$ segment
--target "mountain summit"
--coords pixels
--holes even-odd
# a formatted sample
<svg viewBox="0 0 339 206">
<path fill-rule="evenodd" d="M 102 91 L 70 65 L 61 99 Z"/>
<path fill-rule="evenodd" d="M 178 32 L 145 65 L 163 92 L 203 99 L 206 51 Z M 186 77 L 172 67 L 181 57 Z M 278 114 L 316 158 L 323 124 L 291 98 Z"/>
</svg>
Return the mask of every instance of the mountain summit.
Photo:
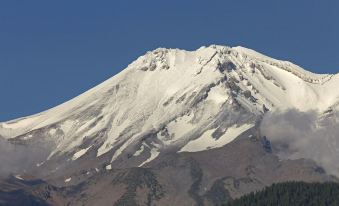
<svg viewBox="0 0 339 206">
<path fill-rule="evenodd" d="M 260 124 L 266 113 L 291 109 L 303 112 L 314 111 L 320 118 L 339 110 L 339 74 L 313 74 L 292 63 L 273 59 L 249 49 L 241 47 L 229 47 L 213 45 L 208 47 L 202 47 L 195 51 L 159 48 L 140 57 L 120 73 L 81 95 L 63 104 L 38 114 L 6 122 L 0 124 L 0 138 L 9 143 L 26 148 L 34 148 L 38 145 L 44 151 L 19 170 L 50 182 L 58 186 L 73 186 L 86 184 L 88 188 L 79 190 L 85 193 L 99 196 L 101 189 L 93 185 L 94 178 L 105 188 L 109 188 L 115 198 L 102 197 L 103 201 L 124 205 L 128 201 L 136 202 L 149 201 L 158 205 L 172 205 L 173 201 L 181 205 L 194 203 L 198 205 L 218 204 L 276 181 L 296 180 L 315 181 L 324 181 L 332 179 L 313 162 L 299 159 L 295 160 L 281 160 L 273 152 L 268 140 L 260 134 Z M 126 197 L 127 193 L 131 187 L 131 181 L 138 181 L 136 188 L 131 188 L 133 195 Z M 79 204 L 84 200 L 79 197 L 68 201 Z M 114 184 L 107 186 L 107 179 L 113 180 Z M 90 205 L 92 200 L 87 199 L 85 203 Z M 121 189 L 122 185 L 128 189 Z"/>
</svg>

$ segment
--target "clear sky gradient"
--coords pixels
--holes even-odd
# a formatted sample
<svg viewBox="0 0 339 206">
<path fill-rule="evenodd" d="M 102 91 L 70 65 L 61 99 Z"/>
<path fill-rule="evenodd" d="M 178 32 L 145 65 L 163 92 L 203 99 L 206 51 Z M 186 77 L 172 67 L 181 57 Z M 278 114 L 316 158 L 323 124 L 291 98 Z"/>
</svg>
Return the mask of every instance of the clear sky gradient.
<svg viewBox="0 0 339 206">
<path fill-rule="evenodd" d="M 232 46 L 241 45 L 258 51 L 272 57 L 291 61 L 311 71 L 318 73 L 337 73 L 339 69 L 339 1 L 335 0 L 217 0 L 165 0 L 131 0 L 91 1 L 61 0 L 55 1 L 39 0 L 25 1 L 8 0 L 0 2 L 0 122 L 36 113 L 52 107 L 72 98 L 116 74 L 139 56 L 158 47 L 179 48 L 193 51 L 203 45 L 218 44 Z"/>
</svg>

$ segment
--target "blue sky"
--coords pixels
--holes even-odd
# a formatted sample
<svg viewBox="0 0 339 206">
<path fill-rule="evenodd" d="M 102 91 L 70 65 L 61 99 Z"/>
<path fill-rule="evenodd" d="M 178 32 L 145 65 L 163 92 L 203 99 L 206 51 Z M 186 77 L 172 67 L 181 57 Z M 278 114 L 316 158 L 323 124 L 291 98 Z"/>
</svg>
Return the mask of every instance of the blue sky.
<svg viewBox="0 0 339 206">
<path fill-rule="evenodd" d="M 251 48 L 275 58 L 291 61 L 309 70 L 319 73 L 339 73 L 339 1 L 333 0 L 319 1 L 311 0 L 217 0 L 195 0 L 187 1 L 183 0 L 159 1 L 152 0 L 142 1 L 135 0 L 89 1 L 83 0 L 33 1 L 23 1 L 9 0 L 0 2 L 0 121 L 7 120 L 36 113 L 52 107 L 72 98 L 119 72 L 135 59 L 149 50 L 159 47 L 179 48 L 193 50 L 203 45 L 218 44 L 233 46 L 240 45 Z"/>
</svg>

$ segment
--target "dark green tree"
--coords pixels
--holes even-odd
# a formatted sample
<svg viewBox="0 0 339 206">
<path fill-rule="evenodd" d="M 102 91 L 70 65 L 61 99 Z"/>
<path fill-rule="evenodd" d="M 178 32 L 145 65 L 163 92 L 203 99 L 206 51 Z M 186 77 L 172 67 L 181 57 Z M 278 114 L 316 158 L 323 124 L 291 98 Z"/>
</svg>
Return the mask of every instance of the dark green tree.
<svg viewBox="0 0 339 206">
<path fill-rule="evenodd" d="M 335 183 L 316 183 L 294 182 L 288 182 L 286 183 L 280 183 L 267 187 L 263 190 L 256 193 L 251 193 L 225 204 L 225 206 L 339 206 L 339 184 Z"/>
</svg>

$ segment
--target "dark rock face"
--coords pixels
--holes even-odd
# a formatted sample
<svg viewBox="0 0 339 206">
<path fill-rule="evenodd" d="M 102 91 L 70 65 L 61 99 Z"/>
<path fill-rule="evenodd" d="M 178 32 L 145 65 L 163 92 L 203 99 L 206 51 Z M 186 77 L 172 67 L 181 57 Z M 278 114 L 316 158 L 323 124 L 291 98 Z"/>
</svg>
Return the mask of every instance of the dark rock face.
<svg viewBox="0 0 339 206">
<path fill-rule="evenodd" d="M 25 191 L 21 190 L 16 190 L 18 191 L 6 192 L 1 192 L 0 190 L 0 205 L 15 206 L 20 206 L 24 205 L 29 206 L 46 206 L 50 205 L 48 204 L 44 201 L 32 195 L 26 193 Z"/>
<path fill-rule="evenodd" d="M 192 159 L 190 163 L 191 171 L 192 184 L 188 192 L 188 193 L 193 200 L 195 201 L 197 206 L 201 206 L 205 204 L 203 204 L 203 199 L 199 194 L 200 189 L 203 175 L 203 173 L 197 162 L 193 159 Z"/>
<path fill-rule="evenodd" d="M 12 176 L 8 178 L 0 180 L 0 205 L 13 206 L 20 206 L 24 205 L 31 206 L 41 206 L 58 205 L 59 199 L 62 203 L 64 200 L 62 195 L 61 190 L 41 180 L 31 179 L 33 180 L 22 180 Z"/>
<path fill-rule="evenodd" d="M 214 182 L 210 189 L 204 196 L 208 202 L 210 202 L 217 206 L 219 206 L 224 205 L 224 204 L 232 199 L 229 194 L 228 190 L 226 189 L 224 185 L 224 180 L 227 178 L 223 178 Z"/>
<path fill-rule="evenodd" d="M 164 194 L 163 188 L 159 184 L 157 180 L 155 175 L 150 171 L 146 169 L 142 168 L 135 168 L 128 172 L 127 174 L 123 173 L 116 177 L 112 182 L 113 184 L 122 183 L 128 186 L 127 187 L 126 191 L 123 195 L 118 201 L 114 203 L 114 206 L 135 205 L 139 205 L 136 199 L 137 193 L 138 188 L 146 188 L 147 192 L 145 205 L 149 206 L 153 205 L 155 201 L 160 199 Z"/>
<path fill-rule="evenodd" d="M 233 62 L 229 61 L 225 61 L 227 62 L 221 63 L 219 64 L 217 68 L 219 71 L 223 73 L 224 71 L 228 71 L 229 72 L 236 69 L 236 66 Z"/>
<path fill-rule="evenodd" d="M 265 137 L 267 136 L 265 136 L 261 138 L 261 142 L 265 151 L 268 152 L 272 152 L 271 144 L 270 141 Z"/>
<path fill-rule="evenodd" d="M 269 110 L 264 103 L 263 108 L 263 112 L 265 113 L 269 111 Z"/>
</svg>

